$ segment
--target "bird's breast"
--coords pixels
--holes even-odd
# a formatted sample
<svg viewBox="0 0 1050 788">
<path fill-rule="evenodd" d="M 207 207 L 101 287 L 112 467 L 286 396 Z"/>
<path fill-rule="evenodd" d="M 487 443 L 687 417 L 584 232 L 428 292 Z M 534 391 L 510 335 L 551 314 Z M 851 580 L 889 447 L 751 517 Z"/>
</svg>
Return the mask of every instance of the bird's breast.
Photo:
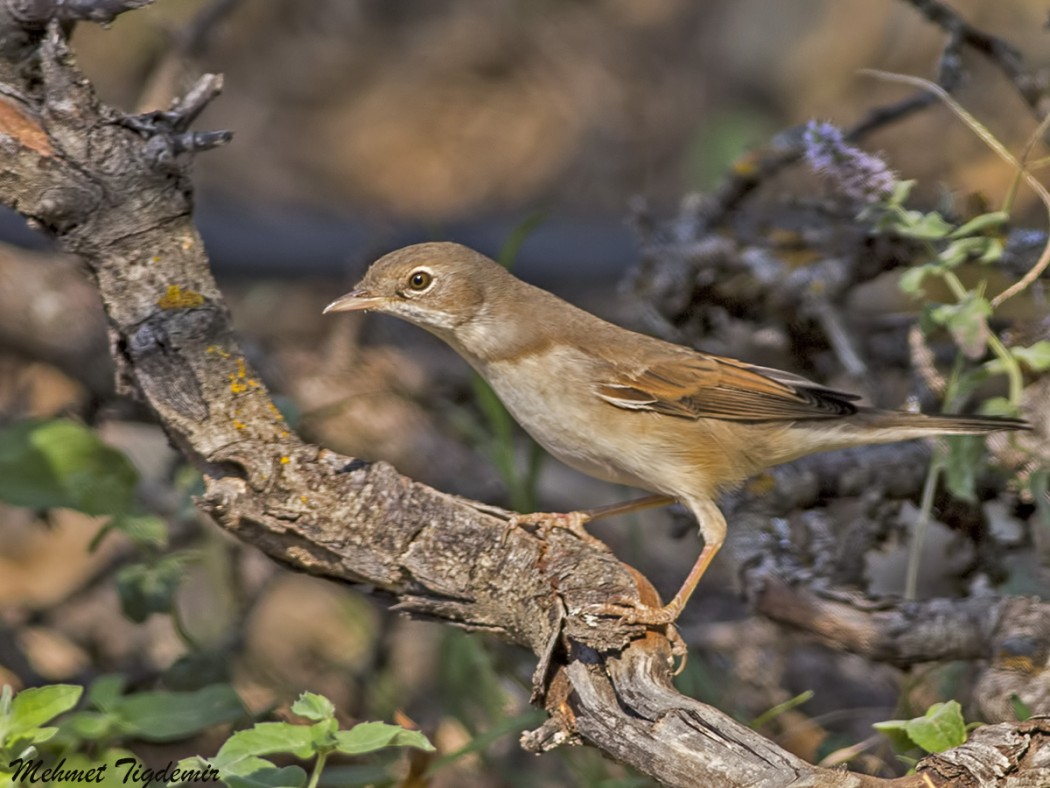
<svg viewBox="0 0 1050 788">
<path fill-rule="evenodd" d="M 582 472 L 604 480 L 680 497 L 687 492 L 708 491 L 722 486 L 726 462 L 714 463 L 714 458 L 721 455 L 717 445 L 707 438 L 703 424 L 696 421 L 616 408 L 597 396 L 593 382 L 602 372 L 593 368 L 595 361 L 573 348 L 558 349 L 477 366 L 517 422 L 543 447 L 562 462 Z"/>
</svg>

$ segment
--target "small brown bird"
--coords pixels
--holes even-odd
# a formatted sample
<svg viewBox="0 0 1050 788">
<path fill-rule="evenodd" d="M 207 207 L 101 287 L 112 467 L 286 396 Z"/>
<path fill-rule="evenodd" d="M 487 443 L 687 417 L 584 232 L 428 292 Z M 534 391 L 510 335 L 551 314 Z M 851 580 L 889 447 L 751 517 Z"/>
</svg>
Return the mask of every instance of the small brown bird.
<svg viewBox="0 0 1050 788">
<path fill-rule="evenodd" d="M 726 536 L 726 522 L 713 499 L 757 472 L 815 452 L 943 434 L 971 434 L 1026 428 L 1024 421 L 985 417 L 930 416 L 854 405 L 855 396 L 821 386 L 795 374 L 700 352 L 618 327 L 522 281 L 485 256 L 455 243 L 425 243 L 394 251 L 375 262 L 355 289 L 330 304 L 324 312 L 376 310 L 421 326 L 449 344 L 490 384 L 512 415 L 535 440 L 562 462 L 594 477 L 659 493 L 651 502 L 667 503 L 676 498 L 697 517 L 705 547 L 679 591 L 664 608 L 622 604 L 605 605 L 600 612 L 621 616 L 630 623 L 665 624 L 675 621 Z"/>
</svg>

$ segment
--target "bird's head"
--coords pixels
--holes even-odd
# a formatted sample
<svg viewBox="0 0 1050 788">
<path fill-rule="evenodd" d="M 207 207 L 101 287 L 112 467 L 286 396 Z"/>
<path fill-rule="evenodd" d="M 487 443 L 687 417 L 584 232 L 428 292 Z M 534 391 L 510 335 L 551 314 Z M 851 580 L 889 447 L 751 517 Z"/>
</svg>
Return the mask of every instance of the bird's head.
<svg viewBox="0 0 1050 788">
<path fill-rule="evenodd" d="M 354 311 L 377 311 L 393 315 L 439 334 L 447 334 L 472 318 L 485 302 L 487 290 L 505 283 L 511 278 L 503 268 L 485 256 L 459 244 L 441 242 L 413 245 L 385 255 L 373 263 L 356 287 L 327 306 L 323 312 Z"/>
</svg>

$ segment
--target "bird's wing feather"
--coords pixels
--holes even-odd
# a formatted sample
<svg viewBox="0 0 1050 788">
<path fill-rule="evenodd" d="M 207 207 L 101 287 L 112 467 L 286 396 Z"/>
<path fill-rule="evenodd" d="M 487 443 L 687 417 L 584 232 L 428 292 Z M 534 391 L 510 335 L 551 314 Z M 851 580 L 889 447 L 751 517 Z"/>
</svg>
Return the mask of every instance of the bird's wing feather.
<svg viewBox="0 0 1050 788">
<path fill-rule="evenodd" d="M 683 353 L 655 359 L 636 369 L 620 369 L 598 385 L 597 396 L 617 407 L 633 410 L 649 411 L 691 419 L 708 418 L 736 421 L 797 420 L 835 418 L 856 413 L 856 407 L 851 402 L 856 396 L 823 387 L 800 376 L 778 370 L 750 365 L 733 359 L 698 353 Z"/>
</svg>

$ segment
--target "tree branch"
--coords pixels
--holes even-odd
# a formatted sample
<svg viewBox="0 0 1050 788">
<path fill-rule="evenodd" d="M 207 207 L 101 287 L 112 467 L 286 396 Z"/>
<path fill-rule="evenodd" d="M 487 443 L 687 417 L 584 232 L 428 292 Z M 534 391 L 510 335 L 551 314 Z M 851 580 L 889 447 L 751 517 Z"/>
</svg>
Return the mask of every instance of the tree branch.
<svg viewBox="0 0 1050 788">
<path fill-rule="evenodd" d="M 199 503 L 222 527 L 292 568 L 342 582 L 370 584 L 404 610 L 508 638 L 542 656 L 535 685 L 553 720 L 527 740 L 534 749 L 580 738 L 668 785 L 860 786 L 923 785 L 921 776 L 888 782 L 809 765 L 716 710 L 678 694 L 669 683 L 669 642 L 657 633 L 582 616 L 579 611 L 615 595 L 648 595 L 653 592 L 610 554 L 559 529 L 535 533 L 515 527 L 476 506 L 409 480 L 384 463 L 364 464 L 299 440 L 288 428 L 241 351 L 192 222 L 191 157 L 202 145 L 185 143 L 180 120 L 154 114 L 145 124 L 100 104 L 87 80 L 74 68 L 61 27 L 54 20 L 35 42 L 31 61 L 10 62 L 11 51 L 0 45 L 0 108 L 0 199 L 56 238 L 60 248 L 80 256 L 88 266 L 105 307 L 119 384 L 148 403 L 176 446 L 203 472 L 206 490 Z M 1048 745 L 1050 730 L 1031 724 L 1001 727 L 1003 741 L 1025 741 L 1029 754 Z M 999 785 L 1031 764 L 1018 758 L 979 785 Z M 924 771 L 937 785 L 950 753 Z M 127 3 L 94 3 L 100 15 Z M 200 101 L 186 100 L 181 106 L 199 109 Z M 961 759 L 950 768 L 969 768 Z"/>
</svg>

